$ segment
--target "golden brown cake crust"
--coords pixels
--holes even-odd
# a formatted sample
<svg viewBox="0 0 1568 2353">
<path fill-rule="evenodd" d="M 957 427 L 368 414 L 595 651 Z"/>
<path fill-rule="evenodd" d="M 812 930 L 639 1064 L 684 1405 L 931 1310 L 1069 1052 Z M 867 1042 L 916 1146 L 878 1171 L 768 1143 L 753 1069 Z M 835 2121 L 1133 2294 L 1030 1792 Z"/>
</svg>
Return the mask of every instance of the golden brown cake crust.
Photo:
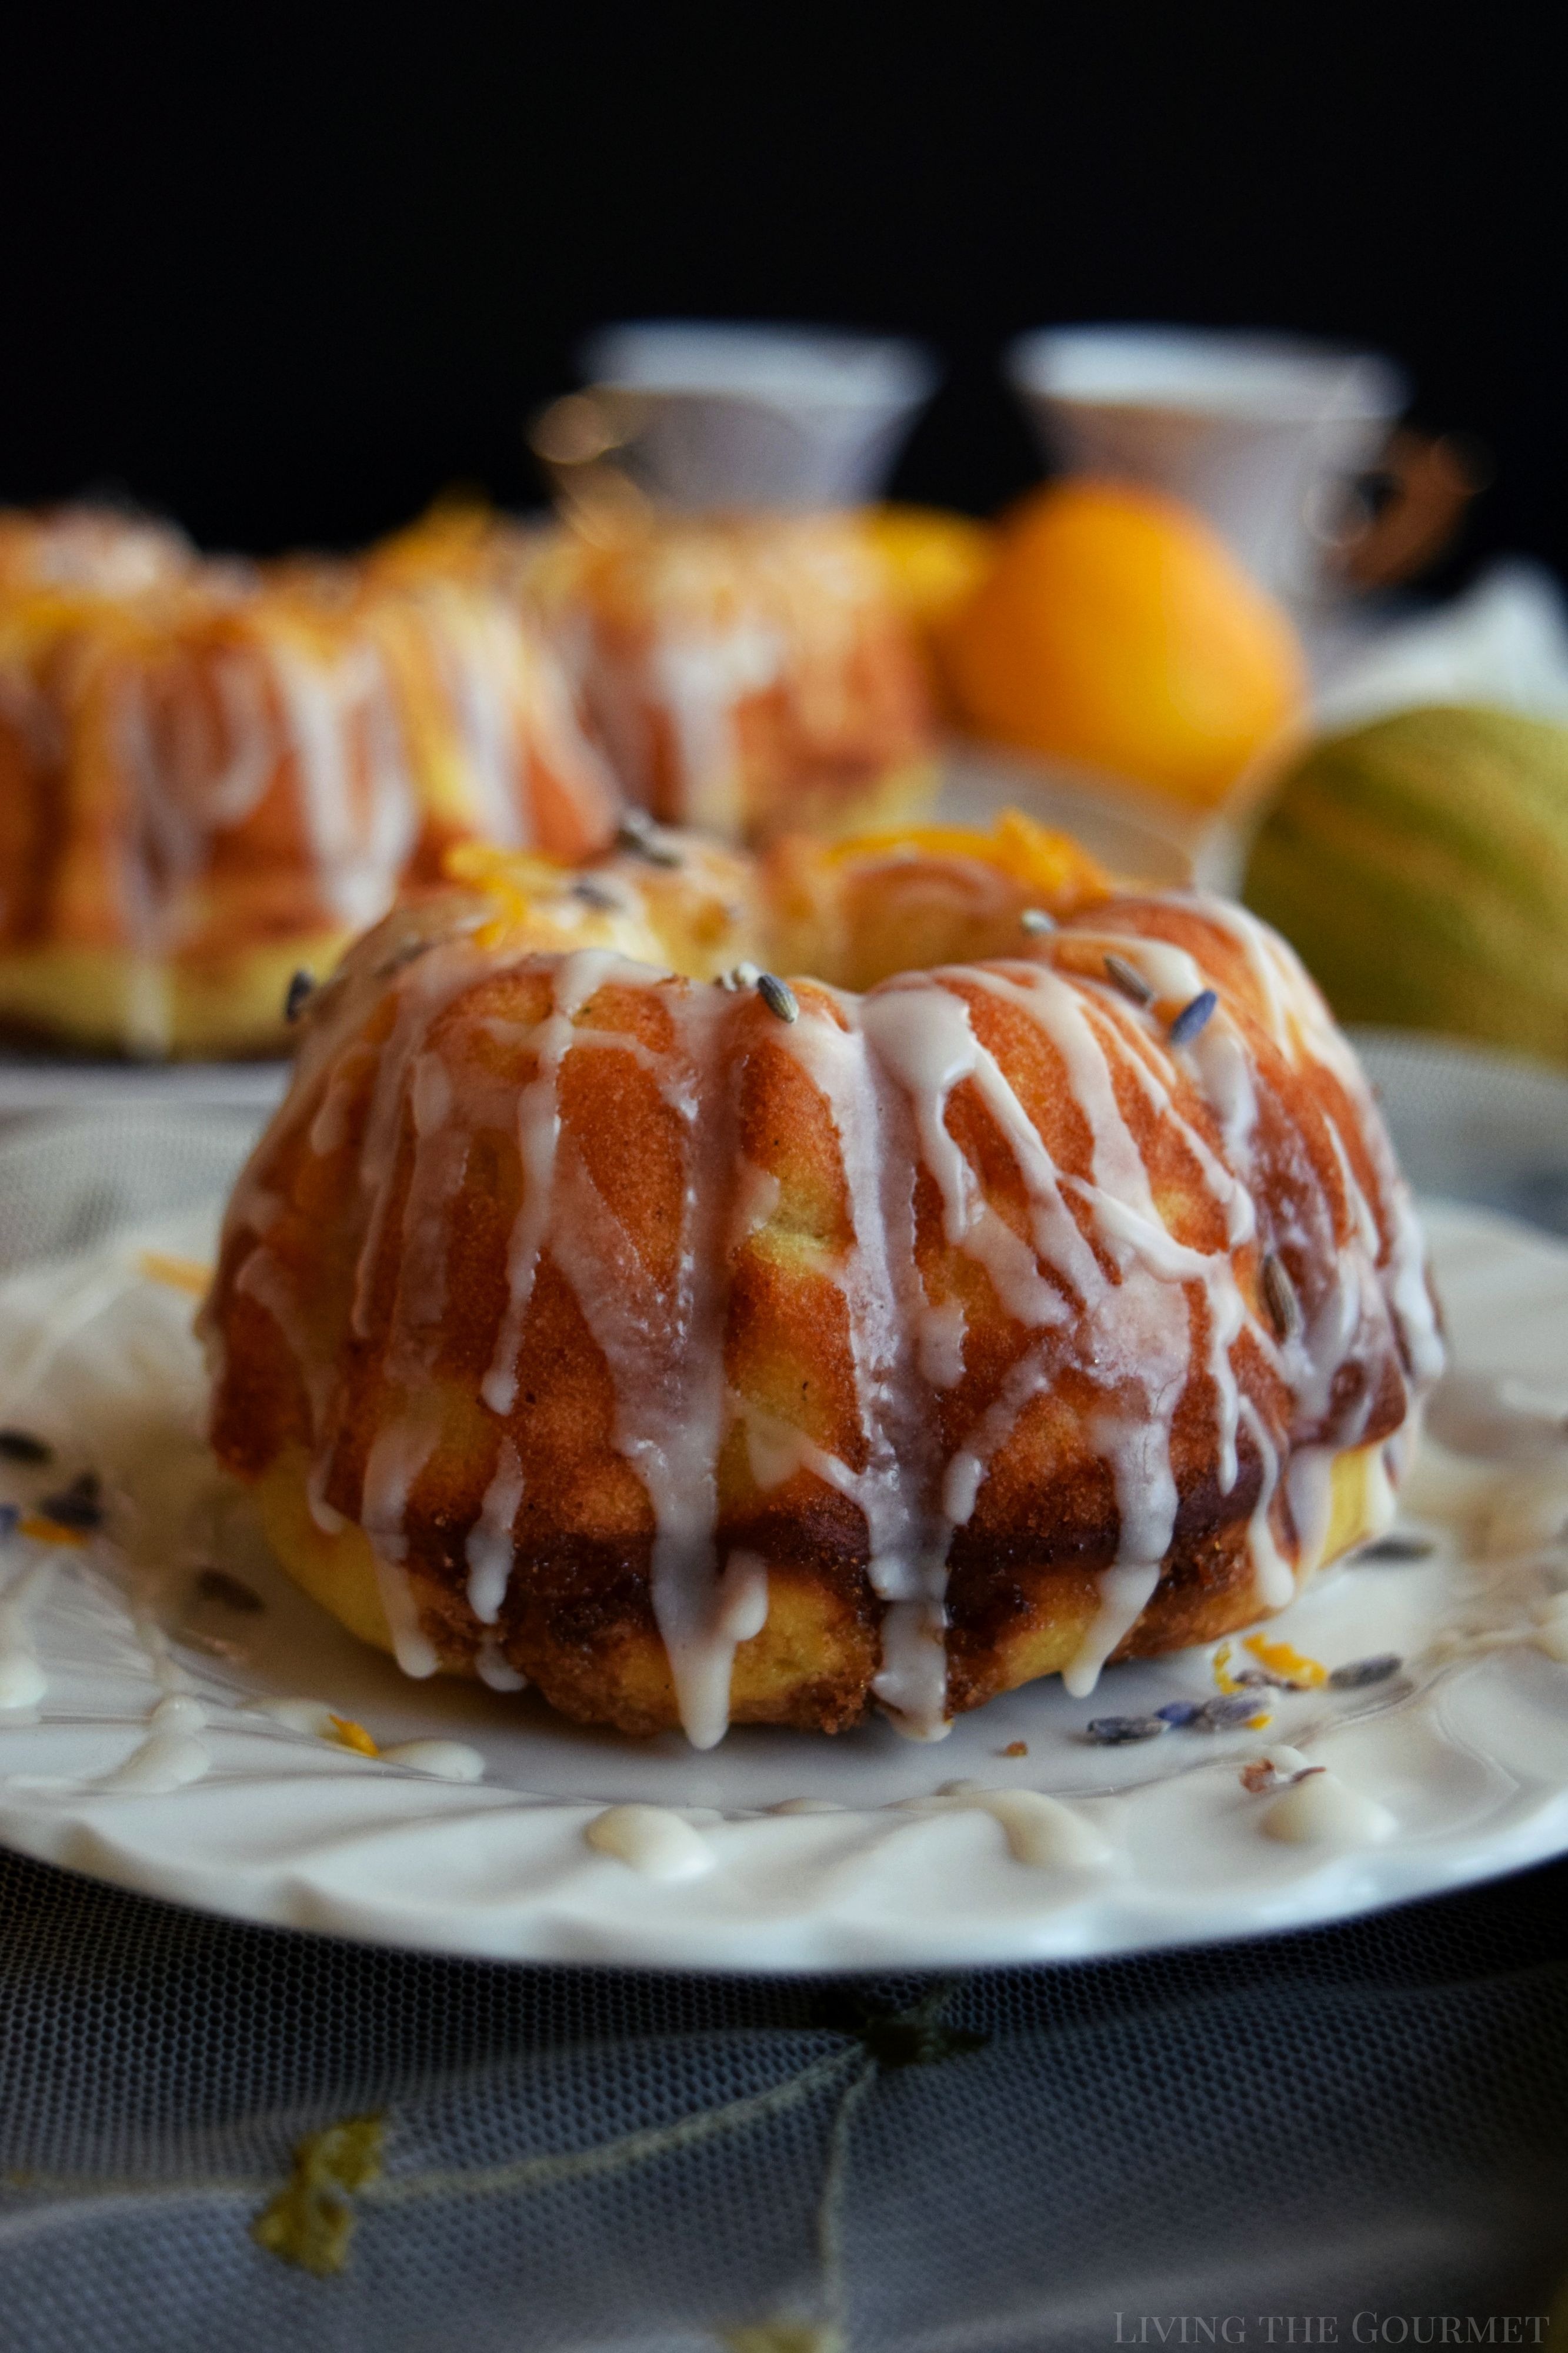
<svg viewBox="0 0 1568 2353">
<path fill-rule="evenodd" d="M 213 1440 L 228 1467 L 258 1484 L 275 1544 L 301 1582 L 414 1668 L 515 1669 L 567 1714 L 642 1733 L 683 1720 L 700 1739 L 731 1717 L 838 1730 L 879 1700 L 923 1727 L 1031 1676 L 1210 1639 L 1277 1609 L 1321 1559 L 1377 1528 L 1389 1500 L 1387 1448 L 1439 1356 L 1417 1235 L 1373 1105 L 1310 984 L 1278 940 L 1237 911 L 1196 900 L 1064 892 L 1060 928 L 1018 934 L 988 962 L 892 976 L 862 997 L 798 978 L 792 1022 L 754 988 L 689 982 L 605 944 L 529 954 L 529 926 L 560 914 L 468 891 L 364 940 L 313 1018 L 293 1088 L 234 1198 L 205 1324 L 215 1361 Z M 1172 1019 L 1206 987 L 1218 1004 L 1191 1044 L 1172 1046 Z"/>
<path fill-rule="evenodd" d="M 437 877 L 447 847 L 480 835 L 577 860 L 604 848 L 619 803 L 601 759 L 581 733 L 564 678 L 538 629 L 482 584 L 394 581 L 350 562 L 244 566 L 202 562 L 172 533 L 83 510 L 0 517 L 0 1035 L 94 1051 L 206 1056 L 284 1050 L 283 994 L 292 969 L 326 969 L 406 881 Z"/>
<path fill-rule="evenodd" d="M 839 514 L 723 513 L 670 514 L 651 512 L 587 533 L 563 531 L 538 543 L 517 566 L 518 587 L 553 631 L 575 676 L 585 713 L 629 796 L 660 819 L 761 844 L 794 830 L 829 832 L 911 818 L 934 797 L 936 746 L 921 658 L 880 561 L 856 518 Z"/>
</svg>

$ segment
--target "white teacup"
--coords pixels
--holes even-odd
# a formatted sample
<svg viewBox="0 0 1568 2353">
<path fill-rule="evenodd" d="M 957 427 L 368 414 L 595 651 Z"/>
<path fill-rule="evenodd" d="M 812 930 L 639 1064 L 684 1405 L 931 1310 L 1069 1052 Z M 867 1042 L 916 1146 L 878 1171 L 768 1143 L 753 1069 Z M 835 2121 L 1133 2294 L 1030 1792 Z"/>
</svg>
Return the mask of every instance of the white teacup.
<svg viewBox="0 0 1568 2353">
<path fill-rule="evenodd" d="M 591 388 L 624 397 L 632 437 L 626 452 L 637 477 L 655 495 L 684 508 L 742 505 L 792 509 L 850 506 L 878 491 L 913 417 L 935 386 L 938 370 L 921 346 L 908 342 L 776 326 L 661 321 L 613 326 L 592 336 L 578 356 Z"/>
<path fill-rule="evenodd" d="M 1409 396 L 1405 373 L 1387 359 L 1301 339 L 1151 326 L 1099 326 L 1043 330 L 1019 338 L 1008 349 L 1005 367 L 1051 460 L 1067 470 L 1142 481 L 1184 500 L 1206 514 L 1257 577 L 1287 598 L 1311 599 L 1326 585 L 1323 558 L 1342 523 L 1350 480 L 1373 465 Z"/>
</svg>

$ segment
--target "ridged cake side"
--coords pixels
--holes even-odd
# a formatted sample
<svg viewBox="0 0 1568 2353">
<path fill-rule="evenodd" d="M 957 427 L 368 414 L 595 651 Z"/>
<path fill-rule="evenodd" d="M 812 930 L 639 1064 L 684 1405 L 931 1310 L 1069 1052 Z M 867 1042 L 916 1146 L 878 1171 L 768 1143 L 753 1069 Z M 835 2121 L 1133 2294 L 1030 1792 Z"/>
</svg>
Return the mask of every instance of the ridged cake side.
<svg viewBox="0 0 1568 2353">
<path fill-rule="evenodd" d="M 916 1732 L 1032 1675 L 1058 1669 L 1087 1689 L 1105 1659 L 1211 1638 L 1282 1605 L 1314 1567 L 1387 1517 L 1393 1440 L 1441 1358 L 1417 1233 L 1373 1105 L 1310 983 L 1274 935 L 1226 905 L 1133 897 L 1086 909 L 997 961 L 895 976 L 859 996 L 796 979 L 793 1020 L 764 993 L 662 974 L 613 944 L 531 955 L 475 896 L 450 894 L 364 941 L 312 1018 L 294 1086 L 234 1198 L 205 1325 L 215 1360 L 214 1440 L 224 1461 L 258 1486 L 276 1545 L 300 1581 L 417 1673 L 441 1666 L 535 1683 L 566 1713 L 645 1733 L 679 1721 L 702 1744 L 733 1718 L 838 1729 L 879 1702 Z M 1216 1008 L 1172 1039 L 1173 1018 L 1212 988 Z"/>
</svg>

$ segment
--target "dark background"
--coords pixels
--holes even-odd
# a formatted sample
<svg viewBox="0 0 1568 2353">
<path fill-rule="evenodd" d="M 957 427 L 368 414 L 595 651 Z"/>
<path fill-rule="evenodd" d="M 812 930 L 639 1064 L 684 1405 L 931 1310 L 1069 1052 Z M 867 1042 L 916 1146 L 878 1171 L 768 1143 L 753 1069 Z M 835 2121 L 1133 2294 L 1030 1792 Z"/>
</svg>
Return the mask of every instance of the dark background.
<svg viewBox="0 0 1568 2353">
<path fill-rule="evenodd" d="M 1096 317 L 1276 325 L 1358 340 L 1396 353 L 1414 372 L 1420 419 L 1479 434 L 1499 466 L 1455 570 L 1504 546 L 1567 565 L 1563 134 L 1557 78 L 1520 11 L 1323 7 L 994 8 L 950 4 L 941 14 L 731 5 L 298 12 L 147 6 L 92 16 L 64 7 L 9 40 L 0 109 L 5 352 L 0 363 L 0 497 L 25 501 L 112 485 L 181 517 L 209 545 L 346 544 L 399 522 L 455 480 L 519 502 L 539 495 L 520 429 L 526 412 L 573 381 L 573 347 L 596 322 L 650 313 L 798 318 L 914 331 L 942 353 L 949 376 L 900 467 L 899 492 L 988 512 L 1038 470 L 1027 436 L 994 374 L 998 345 L 1022 326 Z"/>
</svg>

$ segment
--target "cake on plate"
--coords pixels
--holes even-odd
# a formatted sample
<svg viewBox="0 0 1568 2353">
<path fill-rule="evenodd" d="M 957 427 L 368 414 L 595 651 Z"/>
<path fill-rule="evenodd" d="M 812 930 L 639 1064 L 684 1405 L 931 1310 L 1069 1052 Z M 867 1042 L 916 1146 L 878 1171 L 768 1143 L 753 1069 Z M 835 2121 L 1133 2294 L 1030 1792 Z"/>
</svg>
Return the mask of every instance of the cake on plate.
<svg viewBox="0 0 1568 2353">
<path fill-rule="evenodd" d="M 949 830 L 776 848 L 756 860 L 649 828 L 578 868 L 459 849 L 453 879 L 363 938 L 308 1010 L 293 1084 L 234 1194 L 205 1317 L 217 1455 L 254 1490 L 278 1556 L 309 1592 L 415 1675 L 443 1670 L 539 1690 L 575 1718 L 711 1743 L 731 1720 L 837 1731 L 879 1707 L 925 1737 L 996 1693 L 1054 1672 L 1086 1692 L 1106 1662 L 1215 1639 L 1283 1607 L 1318 1567 L 1384 1529 L 1416 1409 L 1441 1355 L 1418 1229 L 1374 1104 L 1316 991 L 1279 938 L 1227 902 L 1118 889 L 1073 843 L 1014 817 L 985 836 Z"/>
</svg>

